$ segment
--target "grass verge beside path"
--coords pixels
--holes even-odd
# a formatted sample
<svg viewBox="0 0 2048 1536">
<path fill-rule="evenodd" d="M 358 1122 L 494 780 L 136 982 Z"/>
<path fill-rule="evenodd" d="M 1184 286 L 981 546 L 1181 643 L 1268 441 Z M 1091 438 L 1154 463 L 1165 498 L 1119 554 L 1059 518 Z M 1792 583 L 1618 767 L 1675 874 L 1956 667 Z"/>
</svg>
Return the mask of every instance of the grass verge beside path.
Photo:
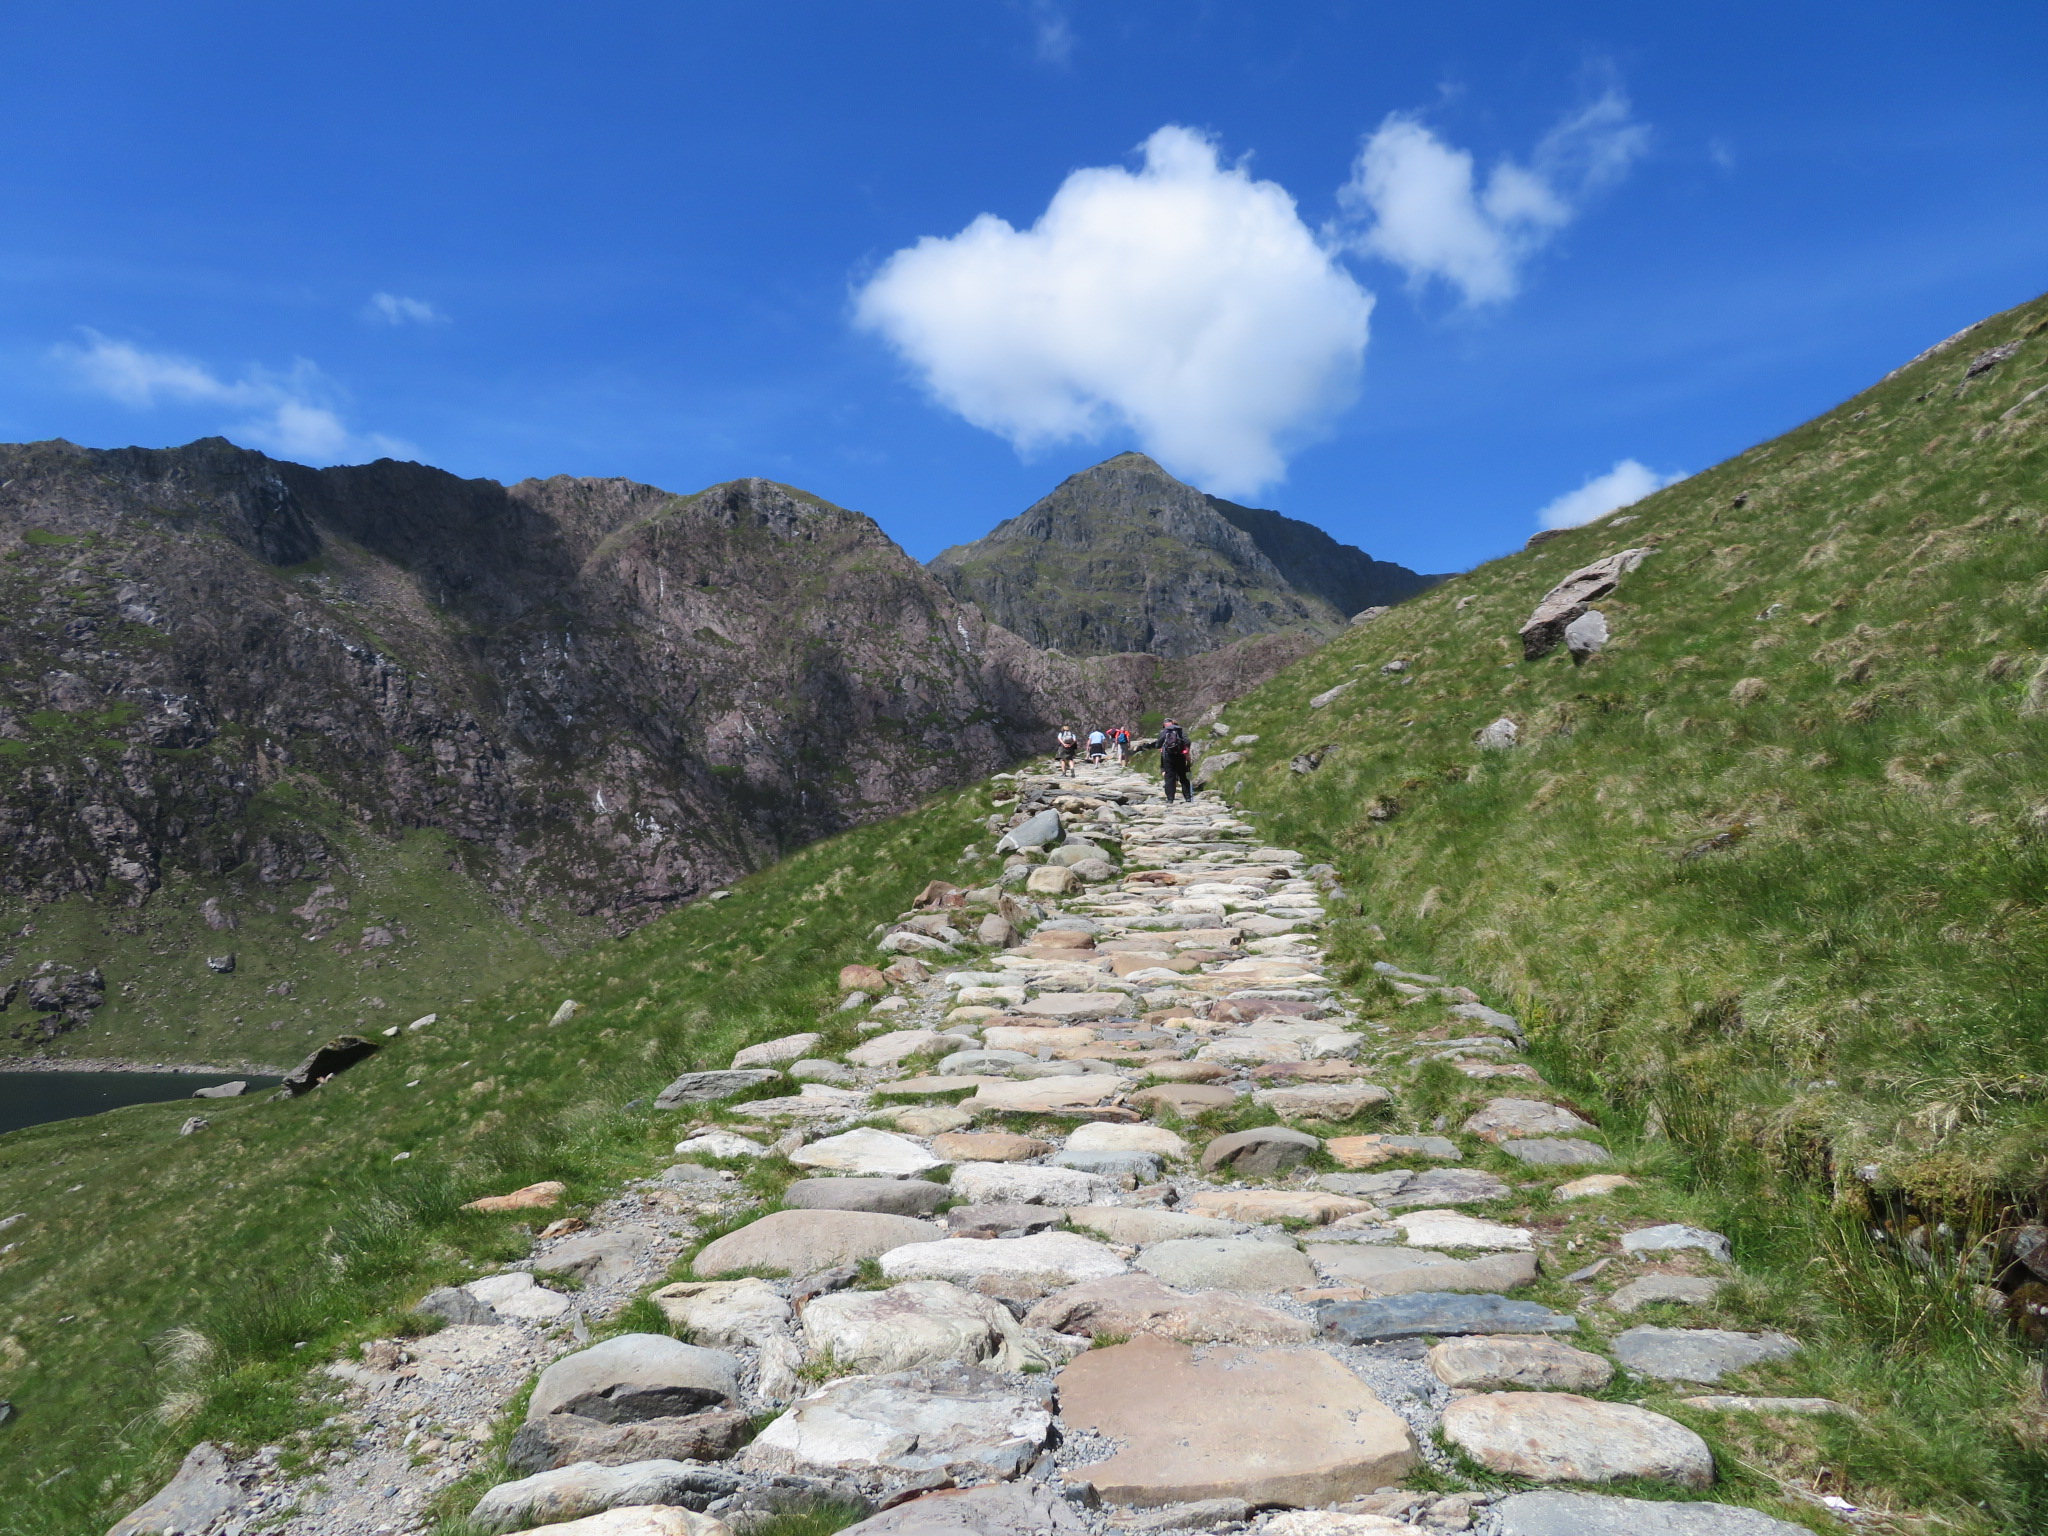
<svg viewBox="0 0 2048 1536">
<path fill-rule="evenodd" d="M 161 1484 L 189 1445 L 211 1437 L 249 1450 L 306 1424 L 305 1373 L 366 1338 L 405 1330 L 403 1310 L 426 1289 L 526 1253 L 535 1222 L 462 1212 L 463 1201 L 548 1178 L 566 1182 L 570 1199 L 555 1215 L 587 1207 L 622 1181 L 666 1166 L 681 1118 L 640 1108 L 677 1072 L 725 1064 L 739 1045 L 816 1026 L 834 1004 L 839 964 L 873 957 L 866 935 L 982 836 L 984 788 L 940 797 L 913 815 L 831 839 L 735 886 L 731 898 L 694 906 L 470 1004 L 440 999 L 439 1021 L 300 1100 L 207 1103 L 208 1130 L 180 1138 L 190 1103 L 145 1105 L 0 1136 L 0 1217 L 20 1213 L 0 1260 L 0 1392 L 17 1410 L 0 1431 L 0 1536 L 72 1536 L 104 1528 Z M 566 1024 L 548 1023 L 565 997 L 582 1005 Z"/>
<path fill-rule="evenodd" d="M 1345 635 L 1228 709 L 1229 730 L 1259 738 L 1219 784 L 1271 840 L 1336 864 L 1353 906 L 1331 929 L 1332 960 L 1360 984 L 1378 959 L 1468 984 L 1521 1016 L 1550 1083 L 1662 1167 L 1757 1277 L 1775 1324 L 1806 1338 L 1817 1384 L 1864 1410 L 1816 1429 L 1816 1458 L 1852 1499 L 1932 1509 L 1959 1530 L 2048 1530 L 2048 1421 L 2038 1347 L 1984 1307 L 2023 1278 L 1997 1234 L 2048 1217 L 2048 1036 L 2041 1001 L 2048 918 L 2048 299 L 1994 318 L 1812 423 L 1594 523 L 1458 577 Z M 1516 630 L 1566 573 L 1630 546 L 1653 551 L 1600 607 L 1613 639 L 1582 666 L 1563 648 L 1526 662 Z M 1504 715 L 1519 732 L 1512 750 L 1480 750 L 1474 735 Z M 1440 1074 L 1417 1086 L 1455 1114 L 1456 1085 Z M 1351 683 L 1321 710 L 1308 700 Z"/>
</svg>

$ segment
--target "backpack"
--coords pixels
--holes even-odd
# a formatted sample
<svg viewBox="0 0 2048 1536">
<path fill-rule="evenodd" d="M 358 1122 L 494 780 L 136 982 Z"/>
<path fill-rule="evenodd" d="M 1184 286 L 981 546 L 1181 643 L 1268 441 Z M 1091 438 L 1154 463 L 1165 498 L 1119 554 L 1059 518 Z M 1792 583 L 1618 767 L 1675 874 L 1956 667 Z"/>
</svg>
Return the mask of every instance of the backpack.
<svg viewBox="0 0 2048 1536">
<path fill-rule="evenodd" d="M 1159 746 L 1163 756 L 1171 753 L 1176 758 L 1185 756 L 1189 749 L 1189 743 L 1184 731 L 1177 725 L 1164 727 L 1159 738 Z"/>
</svg>

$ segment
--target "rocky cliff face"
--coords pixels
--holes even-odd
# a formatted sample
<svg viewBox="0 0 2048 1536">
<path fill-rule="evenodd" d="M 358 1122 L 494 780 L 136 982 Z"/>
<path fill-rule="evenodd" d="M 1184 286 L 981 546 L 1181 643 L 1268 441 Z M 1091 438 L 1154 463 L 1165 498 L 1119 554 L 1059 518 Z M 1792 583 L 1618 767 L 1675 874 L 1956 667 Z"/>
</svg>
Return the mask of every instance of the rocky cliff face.
<svg viewBox="0 0 2048 1536">
<path fill-rule="evenodd" d="M 161 957 L 240 945 L 244 964 L 198 983 L 205 995 L 307 988 L 304 964 L 250 955 L 252 945 L 317 942 L 357 967 L 404 966 L 426 930 L 450 926 L 448 893 L 415 888 L 412 910 L 347 875 L 365 860 L 352 851 L 434 833 L 440 877 L 488 894 L 463 931 L 505 920 L 537 930 L 581 919 L 620 930 L 820 836 L 903 808 L 1043 748 L 1057 724 L 1197 708 L 1268 675 L 1293 654 L 1267 646 L 1192 665 L 1139 654 L 1077 660 L 1043 653 L 955 597 L 863 516 L 766 480 L 742 480 L 683 497 L 629 481 L 558 478 L 506 487 L 400 462 L 312 471 L 212 439 L 171 450 L 87 451 L 59 441 L 0 449 L 0 908 L 26 913 L 21 945 L 0 948 L 0 980 L 23 998 L 0 1032 L 37 1041 L 90 1020 L 99 995 L 28 1007 L 35 966 L 105 971 L 108 1020 L 137 989 L 118 953 L 128 939 Z M 100 915 L 61 944 L 42 909 L 80 902 Z M 175 933 L 107 913 L 169 911 L 185 894 L 192 921 Z M 259 939 L 258 908 L 280 932 Z"/>
<path fill-rule="evenodd" d="M 1143 454 L 1125 453 L 1066 480 L 1043 500 L 974 543 L 942 551 L 930 567 L 956 597 L 973 601 L 998 622 L 1034 643 L 1078 655 L 1147 651 L 1168 657 L 1191 657 L 1254 636 L 1294 631 L 1326 639 L 1363 607 L 1398 602 L 1437 580 L 1371 557 L 1304 522 L 1213 498 L 1177 480 Z"/>
</svg>

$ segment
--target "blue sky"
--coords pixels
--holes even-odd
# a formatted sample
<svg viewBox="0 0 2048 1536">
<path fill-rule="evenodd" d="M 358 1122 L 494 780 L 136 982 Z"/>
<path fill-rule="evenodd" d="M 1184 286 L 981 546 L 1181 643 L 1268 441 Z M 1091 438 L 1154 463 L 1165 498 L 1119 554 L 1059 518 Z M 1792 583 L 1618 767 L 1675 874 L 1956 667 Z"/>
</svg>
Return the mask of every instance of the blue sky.
<svg viewBox="0 0 2048 1536">
<path fill-rule="evenodd" d="M 1449 571 L 1515 547 L 1535 528 L 1720 459 L 1824 409 L 1947 333 L 2048 288 L 2048 9 L 2037 4 L 1495 5 L 899 0 L 673 6 L 16 3 L 0 53 L 0 439 L 167 444 L 214 432 L 314 463 L 399 454 L 473 476 L 624 475 L 680 490 L 760 473 L 868 512 L 920 558 L 986 531 L 1081 466 L 1136 445 L 1211 488 L 1312 520 L 1381 557 Z"/>
</svg>

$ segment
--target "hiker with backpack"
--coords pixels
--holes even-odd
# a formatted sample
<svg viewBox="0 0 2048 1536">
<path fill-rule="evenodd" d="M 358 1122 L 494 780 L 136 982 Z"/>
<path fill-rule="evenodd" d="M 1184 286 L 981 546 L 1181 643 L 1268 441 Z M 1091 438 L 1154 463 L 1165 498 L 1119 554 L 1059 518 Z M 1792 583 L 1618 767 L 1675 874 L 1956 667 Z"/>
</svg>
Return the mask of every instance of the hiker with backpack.
<svg viewBox="0 0 2048 1536">
<path fill-rule="evenodd" d="M 1184 800 L 1191 803 L 1193 795 L 1189 777 L 1191 750 L 1189 739 L 1181 726 L 1170 718 L 1163 723 L 1158 739 L 1166 801 L 1171 804 L 1177 784 Z"/>
<path fill-rule="evenodd" d="M 1102 763 L 1107 747 L 1108 739 L 1105 732 L 1098 727 L 1089 732 L 1087 740 L 1087 749 L 1088 761 L 1092 764 Z"/>
<path fill-rule="evenodd" d="M 1075 759 L 1081 742 L 1071 726 L 1062 726 L 1056 738 L 1058 766 L 1062 776 L 1073 776 L 1075 772 Z"/>
</svg>

